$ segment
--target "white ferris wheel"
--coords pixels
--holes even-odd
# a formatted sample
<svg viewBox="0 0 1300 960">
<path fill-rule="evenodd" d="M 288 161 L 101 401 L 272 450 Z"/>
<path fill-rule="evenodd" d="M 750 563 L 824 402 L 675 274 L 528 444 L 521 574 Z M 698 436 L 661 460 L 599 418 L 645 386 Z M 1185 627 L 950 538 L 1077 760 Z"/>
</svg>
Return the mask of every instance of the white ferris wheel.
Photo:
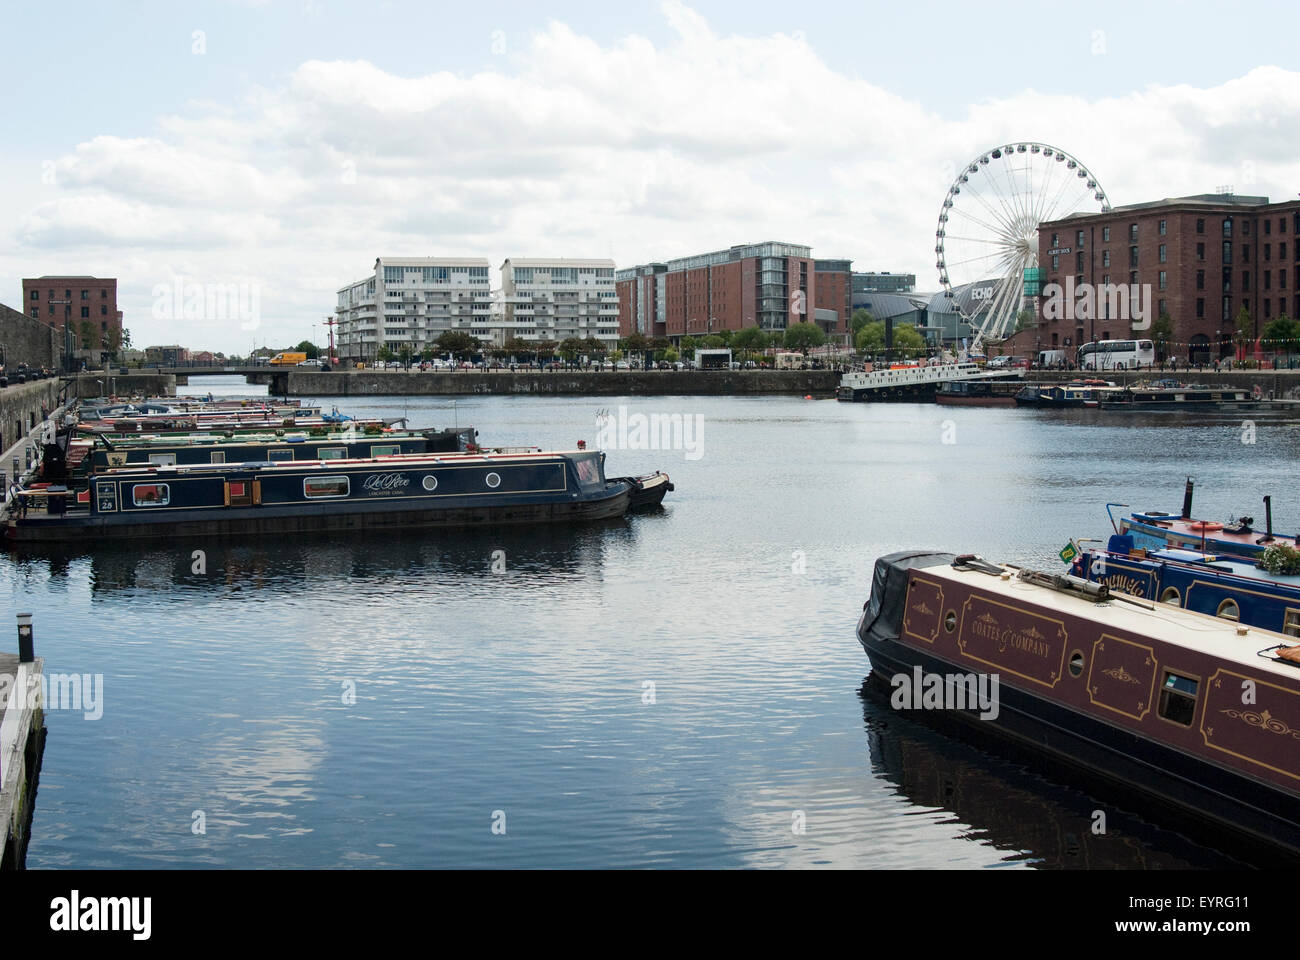
<svg viewBox="0 0 1300 960">
<path fill-rule="evenodd" d="M 1038 229 L 1040 224 L 1078 212 L 1096 212 L 1110 209 L 1109 200 L 1095 177 L 1077 158 L 1051 145 L 1026 141 L 992 148 L 967 163 L 949 189 L 940 212 L 936 234 L 936 264 L 949 307 L 977 331 L 968 351 L 975 354 L 985 340 L 1000 340 L 1012 332 L 1024 304 L 1026 272 L 1038 268 Z"/>
</svg>

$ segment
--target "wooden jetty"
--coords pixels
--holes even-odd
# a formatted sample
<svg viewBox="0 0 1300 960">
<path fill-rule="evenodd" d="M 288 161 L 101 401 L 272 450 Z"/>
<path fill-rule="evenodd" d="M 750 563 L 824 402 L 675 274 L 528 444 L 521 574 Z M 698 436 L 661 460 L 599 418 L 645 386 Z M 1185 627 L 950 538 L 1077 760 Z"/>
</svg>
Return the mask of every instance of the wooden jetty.
<svg viewBox="0 0 1300 960">
<path fill-rule="evenodd" d="M 0 869 L 21 869 L 24 865 L 44 745 L 43 702 L 41 698 L 43 663 L 41 658 L 25 659 L 24 654 L 30 655 L 30 631 L 25 645 L 20 636 L 20 645 L 28 648 L 18 655 L 0 653 L 0 676 L 7 682 L 0 694 L 0 810 L 4 819 L 4 843 Z M 19 615 L 21 632 L 25 615 Z"/>
</svg>

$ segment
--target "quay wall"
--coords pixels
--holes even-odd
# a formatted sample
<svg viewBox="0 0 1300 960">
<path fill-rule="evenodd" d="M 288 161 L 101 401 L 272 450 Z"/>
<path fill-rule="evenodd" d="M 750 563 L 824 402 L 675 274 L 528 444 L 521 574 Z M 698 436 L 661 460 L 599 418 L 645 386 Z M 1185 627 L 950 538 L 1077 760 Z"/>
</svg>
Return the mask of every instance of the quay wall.
<svg viewBox="0 0 1300 960">
<path fill-rule="evenodd" d="M 560 395 L 593 396 L 656 395 L 760 395 L 764 394 L 833 395 L 841 374 L 829 371 L 546 371 L 516 372 L 296 371 L 272 374 L 271 392 L 276 395 L 305 396 L 436 395 Z"/>
<path fill-rule="evenodd" d="M 70 392 L 78 399 L 112 396 L 146 395 L 151 396 L 175 396 L 177 378 L 174 374 L 142 373 L 120 374 L 98 371 L 78 375 L 71 379 L 74 389 Z"/>
<path fill-rule="evenodd" d="M 12 478 L 11 458 L 17 454 L 25 467 L 29 452 L 20 448 L 24 445 L 26 436 L 41 423 L 58 405 L 60 382 L 55 377 L 22 384 L 16 384 L 0 389 L 0 452 L 0 469 L 6 470 L 6 476 Z"/>
</svg>

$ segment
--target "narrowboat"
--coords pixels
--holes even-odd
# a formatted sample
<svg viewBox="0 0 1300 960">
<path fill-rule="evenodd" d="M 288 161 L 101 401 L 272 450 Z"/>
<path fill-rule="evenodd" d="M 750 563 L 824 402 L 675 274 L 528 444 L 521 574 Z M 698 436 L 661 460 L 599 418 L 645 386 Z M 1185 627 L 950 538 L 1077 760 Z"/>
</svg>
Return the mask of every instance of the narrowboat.
<svg viewBox="0 0 1300 960">
<path fill-rule="evenodd" d="M 1211 553 L 1254 560 L 1259 558 L 1269 546 L 1282 545 L 1293 548 L 1297 545 L 1295 536 L 1275 535 L 1272 526 L 1271 497 L 1264 497 L 1266 523 L 1263 533 L 1253 528 L 1254 518 L 1249 516 L 1232 518 L 1225 522 L 1197 519 L 1192 518 L 1193 481 L 1190 477 L 1186 481 L 1182 511 L 1178 514 L 1157 510 L 1133 513 L 1118 520 L 1117 532 L 1131 537 L 1135 548 L 1154 550 L 1169 548 L 1186 548 Z M 1115 506 L 1126 506 L 1122 504 L 1107 504 L 1107 510 Z"/>
<path fill-rule="evenodd" d="M 1082 550 L 1070 566 L 1071 575 L 1106 586 L 1110 591 L 1266 629 L 1300 641 L 1300 575 L 1268 574 L 1253 563 L 1238 558 L 1182 549 L 1164 549 L 1151 552 L 1133 548 L 1129 536 L 1111 536 L 1106 549 Z"/>
<path fill-rule="evenodd" d="M 277 434 L 264 431 L 256 434 L 180 436 L 128 435 L 124 438 L 95 435 L 90 453 L 82 460 L 92 471 L 129 466 L 147 466 L 350 459 L 408 454 L 440 453 L 465 451 L 474 446 L 477 430 L 466 428 L 416 431 L 328 432 L 323 428 L 307 431 L 281 430 Z"/>
<path fill-rule="evenodd" d="M 1014 406 L 1016 402 L 1016 395 L 1023 387 L 1015 381 L 966 380 L 968 381 L 951 381 L 941 385 L 935 395 L 936 404 L 944 405 L 967 406 Z"/>
<path fill-rule="evenodd" d="M 675 487 L 668 475 L 659 470 L 654 473 L 640 476 L 614 478 L 612 482 L 623 482 L 629 484 L 629 510 L 647 509 L 659 506 L 668 492 L 674 491 Z"/>
<path fill-rule="evenodd" d="M 1289 637 L 1197 612 L 1113 595 L 1104 585 L 990 563 L 971 556 L 915 550 L 877 559 L 870 596 L 858 625 L 858 636 L 871 661 L 873 682 L 903 689 L 904 680 L 928 691 L 919 705 L 1084 774 L 1091 779 L 1214 825 L 1217 835 L 1269 848 L 1293 863 L 1300 850 L 1300 650 Z M 964 695 L 977 682 L 995 690 L 992 710 Z M 898 709 L 919 704 L 900 699 Z"/>
<path fill-rule="evenodd" d="M 308 461 L 111 468 L 95 474 L 84 492 L 61 485 L 28 486 L 16 489 L 3 514 L 7 539 L 13 543 L 254 534 L 276 534 L 377 528 L 451 527 L 592 521 L 621 516 L 628 507 L 630 484 L 605 479 L 603 452 L 581 450 L 568 452 L 476 453 Z"/>
<path fill-rule="evenodd" d="M 1102 391 L 1098 397 L 1104 409 L 1133 411 L 1178 410 L 1252 409 L 1261 405 L 1260 397 L 1254 396 L 1251 391 L 1231 388 L 1177 385 L 1179 386 L 1133 386 L 1115 390 Z"/>
<path fill-rule="evenodd" d="M 1050 408 L 1069 408 L 1098 407 L 1102 393 L 1109 391 L 1107 387 L 1088 384 L 1069 383 L 1061 385 L 1051 385 L 1041 384 L 1027 386 L 1015 395 L 1014 401 L 1017 405 Z"/>
</svg>

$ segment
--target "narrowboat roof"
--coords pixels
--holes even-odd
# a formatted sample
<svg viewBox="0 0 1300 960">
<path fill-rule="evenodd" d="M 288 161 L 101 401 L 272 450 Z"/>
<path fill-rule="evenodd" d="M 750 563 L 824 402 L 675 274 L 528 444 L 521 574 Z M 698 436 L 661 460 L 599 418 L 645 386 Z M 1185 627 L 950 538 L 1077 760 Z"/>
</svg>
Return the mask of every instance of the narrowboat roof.
<svg viewBox="0 0 1300 960">
<path fill-rule="evenodd" d="M 504 449 L 471 453 L 405 454 L 364 458 L 344 458 L 320 460 L 282 461 L 252 461 L 241 463 L 174 465 L 148 465 L 140 464 L 100 470 L 94 479 L 128 479 L 132 477 L 159 477 L 221 474 L 244 470 L 256 470 L 260 472 L 290 472 L 323 468 L 333 471 L 348 467 L 373 468 L 377 466 L 400 467 L 444 466 L 450 464 L 485 463 L 509 460 L 567 457 L 600 452 L 595 450 L 544 451 L 533 449 Z"/>
<path fill-rule="evenodd" d="M 1127 599 L 1096 603 L 1083 597 L 1018 579 L 1020 567 L 1002 563 L 1003 576 L 999 577 L 972 569 L 955 569 L 948 565 L 928 567 L 914 571 L 924 577 L 941 577 L 1010 601 L 1037 604 L 1113 628 L 1179 645 L 1294 681 L 1298 667 L 1258 655 L 1260 651 L 1280 644 L 1295 645 L 1295 638 L 1254 626 L 1239 625 L 1235 622 L 1153 601 Z"/>
</svg>

